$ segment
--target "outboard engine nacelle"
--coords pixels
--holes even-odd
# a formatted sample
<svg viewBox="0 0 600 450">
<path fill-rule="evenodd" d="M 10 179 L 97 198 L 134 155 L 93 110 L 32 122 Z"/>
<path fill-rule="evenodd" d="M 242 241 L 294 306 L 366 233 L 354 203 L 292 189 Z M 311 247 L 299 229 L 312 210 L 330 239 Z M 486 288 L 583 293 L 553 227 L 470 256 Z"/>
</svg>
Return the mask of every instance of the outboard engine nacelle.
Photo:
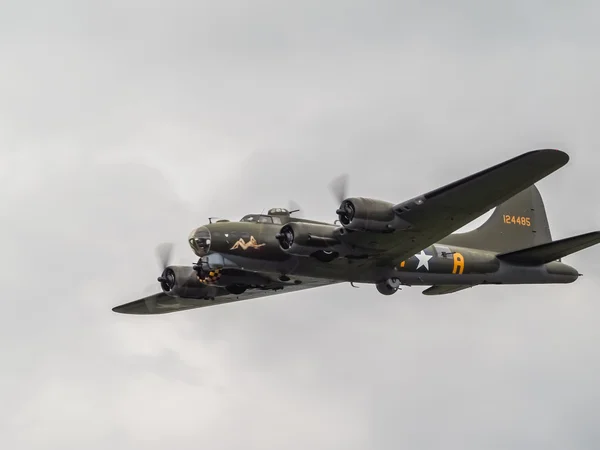
<svg viewBox="0 0 600 450">
<path fill-rule="evenodd" d="M 406 229 L 410 225 L 398 217 L 393 208 L 395 204 L 379 200 L 360 197 L 354 197 L 343 200 L 336 213 L 338 216 L 339 221 L 344 228 L 353 231 L 382 232 L 392 232 L 399 229 Z"/>
<path fill-rule="evenodd" d="M 193 268 L 188 266 L 167 266 L 158 279 L 162 289 L 166 294 L 177 297 L 196 298 L 204 298 L 207 294 L 207 286 L 198 280 L 197 275 Z"/>
</svg>

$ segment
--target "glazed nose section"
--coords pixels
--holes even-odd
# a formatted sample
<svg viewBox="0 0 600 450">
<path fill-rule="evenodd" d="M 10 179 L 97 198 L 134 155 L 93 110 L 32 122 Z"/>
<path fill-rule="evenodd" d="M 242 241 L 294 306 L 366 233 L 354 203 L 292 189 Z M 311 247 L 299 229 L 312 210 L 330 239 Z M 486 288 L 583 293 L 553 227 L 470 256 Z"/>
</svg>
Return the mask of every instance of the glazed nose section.
<svg viewBox="0 0 600 450">
<path fill-rule="evenodd" d="M 203 226 L 196 229 L 191 232 L 188 238 L 189 245 L 197 256 L 201 257 L 207 255 L 210 250 L 211 240 L 210 230 Z"/>
</svg>

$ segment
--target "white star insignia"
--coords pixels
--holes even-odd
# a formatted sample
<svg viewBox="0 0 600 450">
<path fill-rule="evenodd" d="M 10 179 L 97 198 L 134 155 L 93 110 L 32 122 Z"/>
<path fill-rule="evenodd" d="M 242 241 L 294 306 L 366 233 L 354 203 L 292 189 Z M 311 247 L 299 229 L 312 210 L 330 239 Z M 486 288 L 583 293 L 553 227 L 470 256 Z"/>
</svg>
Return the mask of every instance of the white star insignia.
<svg viewBox="0 0 600 450">
<path fill-rule="evenodd" d="M 415 254 L 414 256 L 417 257 L 419 261 L 416 270 L 417 270 L 421 267 L 425 267 L 429 272 L 429 260 L 434 256 L 432 255 L 426 255 L 423 249 L 419 254 Z"/>
</svg>

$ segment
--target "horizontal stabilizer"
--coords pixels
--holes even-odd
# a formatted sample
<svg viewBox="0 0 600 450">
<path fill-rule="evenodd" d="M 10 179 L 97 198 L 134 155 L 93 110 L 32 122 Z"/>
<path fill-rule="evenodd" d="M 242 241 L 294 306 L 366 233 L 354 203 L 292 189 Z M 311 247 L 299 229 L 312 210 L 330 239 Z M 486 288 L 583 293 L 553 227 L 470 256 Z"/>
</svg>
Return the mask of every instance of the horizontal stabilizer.
<svg viewBox="0 0 600 450">
<path fill-rule="evenodd" d="M 425 295 L 439 295 L 453 293 L 465 289 L 472 287 L 472 285 L 435 285 L 430 287 L 422 292 Z"/>
<path fill-rule="evenodd" d="M 596 231 L 539 245 L 511 252 L 498 254 L 497 258 L 511 263 L 525 265 L 540 265 L 555 261 L 563 257 L 579 251 L 599 243 L 600 241 L 600 232 Z"/>
</svg>

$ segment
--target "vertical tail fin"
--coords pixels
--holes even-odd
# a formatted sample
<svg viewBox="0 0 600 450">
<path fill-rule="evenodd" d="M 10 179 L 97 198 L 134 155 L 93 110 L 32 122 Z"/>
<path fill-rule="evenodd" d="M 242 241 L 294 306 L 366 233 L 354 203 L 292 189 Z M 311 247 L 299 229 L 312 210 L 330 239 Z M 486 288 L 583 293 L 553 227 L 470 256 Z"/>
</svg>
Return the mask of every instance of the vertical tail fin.
<svg viewBox="0 0 600 450">
<path fill-rule="evenodd" d="M 452 234 L 441 241 L 445 244 L 500 252 L 508 252 L 547 243 L 552 241 L 549 225 L 543 201 L 538 189 L 533 185 L 498 206 L 487 221 L 478 228 L 469 232 Z"/>
</svg>

